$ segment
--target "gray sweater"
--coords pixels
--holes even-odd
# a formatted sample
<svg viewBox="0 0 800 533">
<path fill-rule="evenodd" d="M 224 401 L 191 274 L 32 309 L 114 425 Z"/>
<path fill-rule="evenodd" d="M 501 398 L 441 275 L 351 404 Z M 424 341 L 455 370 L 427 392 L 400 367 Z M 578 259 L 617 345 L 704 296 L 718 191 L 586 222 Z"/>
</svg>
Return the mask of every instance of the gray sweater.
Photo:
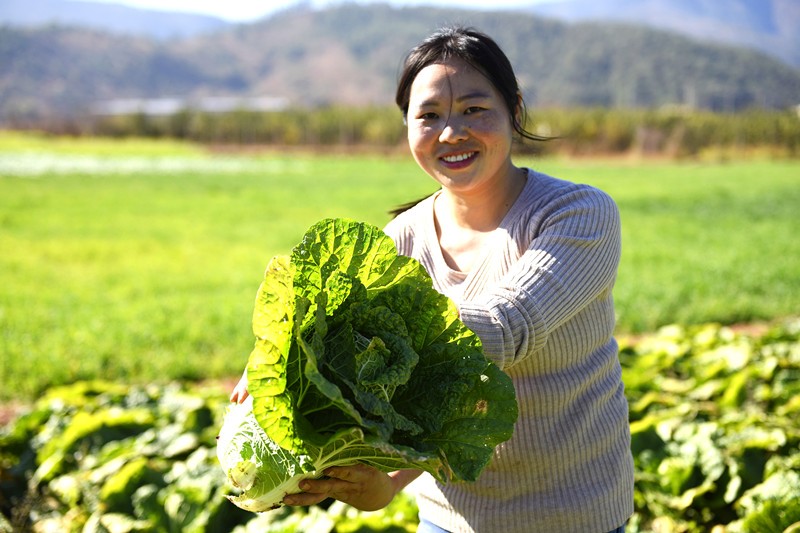
<svg viewBox="0 0 800 533">
<path fill-rule="evenodd" d="M 465 324 L 480 337 L 486 354 L 511 376 L 516 389 L 520 415 L 512 438 L 496 448 L 492 461 L 475 483 L 438 484 L 427 474 L 414 483 L 421 516 L 452 532 L 603 533 L 622 525 L 633 512 L 633 474 L 628 413 L 614 331 L 615 319 L 612 294 L 620 253 L 620 222 L 617 207 L 609 195 L 591 187 L 563 181 L 529 170 L 526 186 L 486 246 L 471 273 L 455 272 L 445 262 L 436 235 L 433 211 L 434 195 L 392 220 L 384 229 L 397 245 L 399 253 L 418 259 L 430 274 L 435 288 L 455 300 Z"/>
</svg>

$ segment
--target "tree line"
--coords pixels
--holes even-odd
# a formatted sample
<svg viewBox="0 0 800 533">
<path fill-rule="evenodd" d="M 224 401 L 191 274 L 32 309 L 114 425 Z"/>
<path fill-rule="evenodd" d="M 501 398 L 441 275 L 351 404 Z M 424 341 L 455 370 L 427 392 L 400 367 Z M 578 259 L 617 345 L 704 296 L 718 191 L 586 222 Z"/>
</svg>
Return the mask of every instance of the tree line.
<svg viewBox="0 0 800 533">
<path fill-rule="evenodd" d="M 571 108 L 528 109 L 527 129 L 549 139 L 548 142 L 516 144 L 518 152 L 579 155 L 632 153 L 677 157 L 694 157 L 713 150 L 734 151 L 769 150 L 769 154 L 790 157 L 800 156 L 800 109 L 776 110 L 755 109 L 736 113 L 725 113 L 678 108 L 644 109 Z M 40 123 L 39 127 L 56 134 L 89 135 L 118 137 L 170 138 L 212 145 L 264 147 L 303 147 L 317 149 L 344 147 L 387 149 L 402 147 L 405 141 L 405 129 L 400 112 L 394 107 L 359 107 L 332 106 L 316 109 L 292 109 L 264 112 L 242 110 L 225 113 L 204 112 L 187 109 L 168 115 L 148 115 L 143 113 L 85 118 L 80 120 Z"/>
</svg>

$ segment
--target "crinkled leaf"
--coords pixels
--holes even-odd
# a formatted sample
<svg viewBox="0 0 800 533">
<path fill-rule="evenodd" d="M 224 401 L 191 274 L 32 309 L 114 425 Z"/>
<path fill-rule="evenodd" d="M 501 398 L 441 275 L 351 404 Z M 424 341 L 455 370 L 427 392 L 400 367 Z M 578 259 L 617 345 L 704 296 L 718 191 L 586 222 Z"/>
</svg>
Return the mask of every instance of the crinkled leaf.
<svg viewBox="0 0 800 533">
<path fill-rule="evenodd" d="M 449 418 L 438 433 L 426 439 L 428 443 L 435 442 L 447 458 L 447 462 L 452 469 L 454 478 L 469 481 L 475 481 L 487 462 L 487 456 L 491 455 L 495 447 L 512 436 L 513 427 L 507 421 L 516 417 L 518 408 L 515 396 L 507 387 L 507 376 L 495 365 L 486 366 L 485 372 L 460 402 L 460 406 Z"/>
<path fill-rule="evenodd" d="M 294 433 L 292 401 L 287 385 L 287 380 L 296 378 L 289 368 L 290 351 L 296 311 L 294 291 L 292 287 L 293 267 L 287 257 L 277 256 L 269 264 L 257 295 L 253 316 L 253 330 L 257 340 L 248 362 L 247 369 L 250 395 L 261 399 L 254 407 L 255 415 L 261 425 L 279 445 L 290 448 L 301 443 Z"/>
</svg>

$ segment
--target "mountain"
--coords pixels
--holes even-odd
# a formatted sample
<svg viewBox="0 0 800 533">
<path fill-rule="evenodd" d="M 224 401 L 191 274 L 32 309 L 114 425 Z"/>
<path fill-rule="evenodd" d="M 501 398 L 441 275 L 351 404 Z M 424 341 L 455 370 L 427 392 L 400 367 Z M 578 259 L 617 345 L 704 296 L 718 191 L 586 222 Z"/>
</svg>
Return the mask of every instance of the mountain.
<svg viewBox="0 0 800 533">
<path fill-rule="evenodd" d="M 622 22 L 670 30 L 704 41 L 749 47 L 766 52 L 796 67 L 800 67 L 800 3 L 796 0 L 561 0 L 532 4 L 527 9 L 518 8 L 530 13 L 569 22 L 606 21 Z M 193 14 L 131 8 L 119 5 L 81 0 L 1 0 L 0 5 L 0 25 L 30 28 L 53 24 L 78 26 L 135 36 L 144 36 L 162 39 L 191 36 L 219 30 L 233 25 L 219 18 Z M 312 1 L 297 1 L 298 6 L 311 6 Z"/>
<path fill-rule="evenodd" d="M 120 34 L 166 39 L 191 36 L 216 31 L 231 25 L 222 19 L 204 15 L 131 8 L 123 5 L 74 0 L 1 0 L 0 5 L 0 24 L 20 28 L 35 28 L 53 25 L 72 26 L 95 29 Z"/>
<path fill-rule="evenodd" d="M 222 96 L 269 96 L 283 98 L 295 106 L 344 105 L 391 105 L 402 54 L 441 24 L 458 22 L 475 26 L 496 37 L 514 64 L 529 106 L 590 106 L 651 107 L 675 105 L 730 111 L 751 107 L 785 108 L 800 101 L 800 71 L 765 54 L 751 50 L 696 41 L 670 32 L 615 23 L 566 23 L 533 15 L 508 12 L 460 11 L 426 8 L 407 8 L 349 3 L 320 10 L 299 8 L 283 11 L 256 23 L 232 26 L 214 33 L 166 41 L 70 27 L 54 26 L 35 29 L 0 27 L 0 120 L 9 123 L 88 113 L 98 101 L 113 99 Z"/>
<path fill-rule="evenodd" d="M 800 3 L 796 0 L 563 0 L 531 5 L 528 12 L 572 22 L 599 21 L 613 21 L 647 25 L 653 27 L 675 31 L 701 40 L 750 47 L 769 53 L 796 67 L 800 67 Z"/>
</svg>

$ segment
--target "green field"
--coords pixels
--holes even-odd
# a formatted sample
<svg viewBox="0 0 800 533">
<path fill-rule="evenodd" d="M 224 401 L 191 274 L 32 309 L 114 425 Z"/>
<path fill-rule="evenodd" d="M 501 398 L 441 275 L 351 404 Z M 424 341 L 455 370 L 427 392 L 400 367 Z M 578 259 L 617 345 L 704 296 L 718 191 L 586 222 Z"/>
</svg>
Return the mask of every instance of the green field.
<svg viewBox="0 0 800 533">
<path fill-rule="evenodd" d="M 0 400 L 33 398 L 49 386 L 98 377 L 135 383 L 227 377 L 240 373 L 252 345 L 250 322 L 253 299 L 265 266 L 274 253 L 287 253 L 309 225 L 324 217 L 349 217 L 383 226 L 388 208 L 432 191 L 433 185 L 408 155 L 311 155 L 307 154 L 213 155 L 196 146 L 170 142 L 49 139 L 0 133 Z M 620 206 L 623 222 L 623 255 L 616 294 L 619 333 L 650 331 L 664 324 L 766 320 L 798 314 L 800 299 L 800 216 L 800 161 L 665 162 L 531 159 L 520 162 L 562 178 L 593 184 L 612 194 Z"/>
</svg>

